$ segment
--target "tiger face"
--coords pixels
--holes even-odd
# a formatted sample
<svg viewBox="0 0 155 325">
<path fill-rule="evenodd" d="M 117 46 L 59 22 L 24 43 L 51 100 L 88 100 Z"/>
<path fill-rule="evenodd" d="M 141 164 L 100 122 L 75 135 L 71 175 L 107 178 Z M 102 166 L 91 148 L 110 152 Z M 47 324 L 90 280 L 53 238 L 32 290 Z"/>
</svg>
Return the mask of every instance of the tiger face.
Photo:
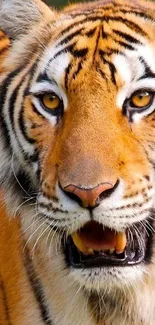
<svg viewBox="0 0 155 325">
<path fill-rule="evenodd" d="M 52 252 L 57 248 L 57 258 L 62 266 L 67 268 L 71 279 L 87 291 L 100 292 L 113 289 L 122 290 L 127 286 L 134 288 L 137 283 L 141 284 L 148 277 L 152 276 L 152 264 L 154 260 L 153 242 L 154 204 L 154 155 L 155 119 L 154 115 L 155 99 L 155 42 L 154 5 L 150 3 L 119 1 L 99 1 L 86 4 L 70 6 L 61 13 L 47 12 L 43 16 L 41 3 L 39 5 L 41 18 L 32 21 L 32 30 L 26 25 L 26 36 L 20 29 L 20 20 L 9 36 L 13 39 L 12 43 L 3 62 L 3 72 L 1 76 L 1 110 L 2 118 L 1 127 L 4 140 L 1 149 L 3 153 L 1 179 L 8 193 L 11 187 L 11 197 L 15 202 L 16 195 L 23 224 L 25 229 L 30 227 L 33 218 L 26 217 L 27 210 L 33 216 L 29 202 L 32 197 L 38 211 L 35 218 L 44 232 L 43 240 L 52 239 Z M 2 29 L 9 35 L 8 22 L 2 20 Z M 38 3 L 32 0 L 33 10 L 38 12 Z M 5 6 L 2 10 L 3 16 L 8 15 Z M 27 203 L 23 203 L 23 196 L 27 193 Z M 36 227 L 36 237 L 39 229 Z"/>
</svg>

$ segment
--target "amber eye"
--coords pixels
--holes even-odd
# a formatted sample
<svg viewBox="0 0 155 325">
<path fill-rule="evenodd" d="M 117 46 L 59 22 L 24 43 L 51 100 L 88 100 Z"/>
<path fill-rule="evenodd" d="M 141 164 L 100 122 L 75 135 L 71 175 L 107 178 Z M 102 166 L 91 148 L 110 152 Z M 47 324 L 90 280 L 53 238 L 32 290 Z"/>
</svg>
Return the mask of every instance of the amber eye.
<svg viewBox="0 0 155 325">
<path fill-rule="evenodd" d="M 43 107 L 43 108 L 49 112 L 50 112 L 54 115 L 60 114 L 58 113 L 61 111 L 62 107 L 63 106 L 62 101 L 57 95 L 53 93 L 48 93 L 50 94 L 44 94 L 40 96 L 40 100 Z"/>
<path fill-rule="evenodd" d="M 152 103 L 153 96 L 152 93 L 151 93 L 147 91 L 142 91 L 138 93 L 136 93 L 131 97 L 130 102 L 131 107 L 138 108 L 145 108 L 149 107 Z"/>
</svg>

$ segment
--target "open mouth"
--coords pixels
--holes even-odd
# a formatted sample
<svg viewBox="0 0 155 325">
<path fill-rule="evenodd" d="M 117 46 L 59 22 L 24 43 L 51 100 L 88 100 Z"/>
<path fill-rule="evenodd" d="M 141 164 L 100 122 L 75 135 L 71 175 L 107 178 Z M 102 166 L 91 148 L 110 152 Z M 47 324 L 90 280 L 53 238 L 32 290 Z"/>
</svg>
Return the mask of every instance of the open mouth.
<svg viewBox="0 0 155 325">
<path fill-rule="evenodd" d="M 131 266 L 136 265 L 142 262 L 148 262 L 150 254 L 152 243 L 151 235 L 144 225 L 140 223 L 136 224 L 132 227 L 123 232 L 117 232 L 102 225 L 94 221 L 88 223 L 82 228 L 75 233 L 69 236 L 65 247 L 65 252 L 68 264 L 75 268 L 90 268 L 95 267 L 118 266 Z"/>
</svg>

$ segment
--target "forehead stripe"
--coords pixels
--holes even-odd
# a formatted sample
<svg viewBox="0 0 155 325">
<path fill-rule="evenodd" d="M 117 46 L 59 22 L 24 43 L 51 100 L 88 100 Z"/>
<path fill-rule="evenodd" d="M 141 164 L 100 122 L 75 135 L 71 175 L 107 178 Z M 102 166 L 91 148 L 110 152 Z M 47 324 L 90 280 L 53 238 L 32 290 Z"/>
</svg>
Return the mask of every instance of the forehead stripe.
<svg viewBox="0 0 155 325">
<path fill-rule="evenodd" d="M 65 37 L 67 38 L 65 38 L 58 43 L 56 47 L 58 47 L 62 45 L 67 43 L 75 37 L 79 35 L 79 33 L 83 31 L 85 29 L 83 27 L 70 34 Z"/>
<path fill-rule="evenodd" d="M 68 91 L 68 78 L 70 71 L 72 68 L 71 62 L 66 69 L 65 73 L 66 71 L 65 76 L 65 87 Z"/>
<path fill-rule="evenodd" d="M 97 8 L 97 10 L 95 7 L 95 11 L 93 8 L 84 12 L 81 11 L 80 13 L 70 13 L 70 16 L 74 18 L 76 18 L 82 16 L 89 17 L 92 13 L 93 12 L 97 13 L 95 14 L 100 14 L 101 12 L 101 10 L 103 10 L 103 14 L 106 15 L 110 12 L 108 11 L 112 9 L 113 13 L 118 14 L 122 13 L 125 14 L 134 14 L 139 17 L 151 20 L 152 21 L 153 21 L 152 17 L 147 14 L 146 14 L 139 9 L 132 7 L 132 11 L 130 8 L 128 10 L 127 8 L 123 9 L 123 7 L 129 7 L 124 4 L 124 5 L 120 7 L 118 6 L 115 8 L 111 6 L 113 5 L 108 5 L 103 7 L 103 6 Z"/>
<path fill-rule="evenodd" d="M 135 49 L 133 46 L 123 41 L 117 40 L 119 41 L 115 40 L 115 44 L 116 43 L 121 46 L 125 48 L 126 49 L 134 51 Z"/>
<path fill-rule="evenodd" d="M 57 57 L 66 52 L 72 52 L 73 47 L 76 45 L 76 42 L 75 42 L 71 44 L 58 51 L 54 56 L 52 56 L 54 57 L 49 60 L 47 68 L 49 68 L 49 66 Z"/>
<path fill-rule="evenodd" d="M 113 63 L 104 58 L 105 52 L 101 50 L 99 50 L 99 54 L 101 59 L 103 63 L 103 64 L 107 64 L 109 65 L 109 69 L 111 73 L 111 78 L 112 82 L 116 85 L 116 81 L 115 77 L 116 69 Z"/>
<path fill-rule="evenodd" d="M 124 39 L 130 43 L 140 44 L 141 46 L 142 43 L 134 37 L 130 35 L 119 30 L 113 29 L 113 32 Z"/>
<path fill-rule="evenodd" d="M 144 73 L 139 79 L 139 80 L 144 79 L 148 77 L 151 78 L 155 78 L 155 73 L 152 72 L 150 68 L 147 64 L 143 57 L 140 57 L 139 59 L 141 63 L 142 64 L 143 64 L 144 69 Z"/>
<path fill-rule="evenodd" d="M 82 20 L 79 21 L 72 24 L 62 31 L 60 35 L 57 37 L 61 37 L 64 34 L 68 32 L 75 27 L 85 23 L 97 21 L 98 20 L 102 22 L 106 22 L 113 21 L 120 22 L 124 24 L 130 28 L 132 30 L 133 30 L 138 33 L 142 36 L 144 37 L 148 36 L 142 28 L 134 22 L 126 18 L 120 17 L 122 16 L 116 16 L 114 17 L 106 15 L 104 16 L 99 16 L 87 17 Z"/>
<path fill-rule="evenodd" d="M 41 72 L 38 77 L 36 81 L 37 83 L 38 81 L 38 83 L 43 81 L 46 82 L 51 83 L 49 84 L 53 83 L 51 78 L 49 77 L 48 76 L 46 70 L 42 73 L 43 72 Z"/>
<path fill-rule="evenodd" d="M 75 47 L 76 43 L 75 41 L 74 43 L 68 46 L 67 46 L 55 54 L 53 58 L 48 62 L 48 66 L 47 69 L 52 62 L 54 60 L 59 56 L 64 53 L 66 52 L 70 52 L 75 58 L 83 58 L 87 55 L 88 51 L 88 48 L 84 48 L 79 50 L 75 49 L 77 50 L 74 50 L 74 45 Z"/>
</svg>

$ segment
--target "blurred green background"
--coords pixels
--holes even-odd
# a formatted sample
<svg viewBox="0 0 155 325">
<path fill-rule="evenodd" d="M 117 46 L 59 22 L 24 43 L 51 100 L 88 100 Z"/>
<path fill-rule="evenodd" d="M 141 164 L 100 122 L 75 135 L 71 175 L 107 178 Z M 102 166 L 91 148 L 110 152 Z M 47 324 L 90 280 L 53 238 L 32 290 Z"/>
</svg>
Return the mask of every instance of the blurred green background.
<svg viewBox="0 0 155 325">
<path fill-rule="evenodd" d="M 45 0 L 46 3 L 56 7 L 60 7 L 65 5 L 69 3 L 80 2 L 85 1 L 83 0 Z"/>
<path fill-rule="evenodd" d="M 60 7 L 65 5 L 69 3 L 80 2 L 85 1 L 83 0 L 45 0 L 45 2 L 49 4 L 59 8 Z M 88 1 L 92 1 L 94 0 L 90 0 Z M 154 1 L 155 1 L 155 0 L 151 0 Z M 88 0 L 84 0 L 86 1 Z"/>
</svg>

